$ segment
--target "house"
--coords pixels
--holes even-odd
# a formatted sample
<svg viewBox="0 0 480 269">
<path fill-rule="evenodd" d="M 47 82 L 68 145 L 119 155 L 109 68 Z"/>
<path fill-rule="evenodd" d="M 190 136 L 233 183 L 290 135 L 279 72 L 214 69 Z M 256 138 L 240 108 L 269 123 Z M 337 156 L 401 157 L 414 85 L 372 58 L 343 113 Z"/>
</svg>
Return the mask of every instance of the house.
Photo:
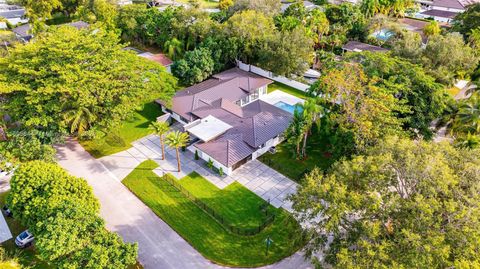
<svg viewBox="0 0 480 269">
<path fill-rule="evenodd" d="M 11 5 L 4 3 L 0 3 L 0 17 L 4 18 L 7 20 L 9 24 L 14 25 L 20 24 L 29 22 L 27 17 L 26 19 L 25 13 L 25 9 L 19 6 L 15 5 Z"/>
<path fill-rule="evenodd" d="M 12 29 L 12 32 L 14 32 L 18 39 L 19 39 L 25 42 L 28 42 L 33 36 L 31 33 L 31 25 L 29 24 L 25 24 L 19 26 Z M 68 25 L 76 28 L 80 30 L 89 26 L 89 23 L 82 21 L 77 21 L 75 22 L 67 23 L 62 25 Z"/>
<path fill-rule="evenodd" d="M 174 96 L 170 109 L 161 101 L 156 101 L 161 105 L 164 112 L 171 113 L 171 117 L 182 124 L 185 131 L 189 133 L 191 138 L 191 145 L 187 148 L 193 152 L 197 152 L 198 156 L 207 162 L 211 160 L 216 167 L 228 175 L 243 164 L 250 160 L 255 159 L 283 140 L 282 134 L 288 127 L 293 116 L 286 110 L 261 100 L 260 97 L 267 95 L 267 88 L 273 81 L 250 72 L 245 71 L 238 68 L 233 68 L 215 75 L 209 79 L 178 92 Z"/>
<path fill-rule="evenodd" d="M 166 55 L 162 53 L 154 54 L 153 54 L 149 52 L 140 52 L 142 53 L 138 53 L 137 55 L 156 62 L 162 65 L 166 68 L 169 73 L 171 73 L 171 66 L 173 63 L 173 61 Z"/>
<path fill-rule="evenodd" d="M 416 17 L 427 19 L 425 18 L 432 18 L 437 21 L 441 22 L 445 22 L 449 23 L 458 13 L 462 13 L 466 10 L 468 6 L 476 3 L 480 3 L 480 0 L 417 0 L 416 2 L 420 4 L 421 8 L 421 12 L 417 13 Z"/>
<path fill-rule="evenodd" d="M 368 44 L 356 41 L 350 41 L 341 47 L 344 53 L 347 52 L 360 52 L 364 51 L 377 52 L 386 52 L 389 50 L 381 47 Z"/>
</svg>

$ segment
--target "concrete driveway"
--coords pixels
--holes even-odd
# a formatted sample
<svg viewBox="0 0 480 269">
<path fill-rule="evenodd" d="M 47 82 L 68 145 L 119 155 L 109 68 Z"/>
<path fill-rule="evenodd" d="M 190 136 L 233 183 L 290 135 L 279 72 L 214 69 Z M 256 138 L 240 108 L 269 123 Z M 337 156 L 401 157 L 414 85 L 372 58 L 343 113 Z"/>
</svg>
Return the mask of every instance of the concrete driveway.
<svg viewBox="0 0 480 269">
<path fill-rule="evenodd" d="M 101 203 L 101 216 L 105 220 L 108 229 L 118 233 L 126 242 L 138 242 L 139 248 L 139 261 L 148 269 L 180 269 L 213 268 L 226 268 L 214 264 L 200 254 L 135 196 L 99 161 L 95 159 L 74 140 L 67 140 L 65 144 L 56 146 L 57 151 L 58 163 L 73 175 L 84 178 L 92 186 L 94 193 Z M 310 263 L 305 261 L 299 252 L 279 262 L 262 268 L 269 269 L 302 269 L 313 268 Z"/>
</svg>

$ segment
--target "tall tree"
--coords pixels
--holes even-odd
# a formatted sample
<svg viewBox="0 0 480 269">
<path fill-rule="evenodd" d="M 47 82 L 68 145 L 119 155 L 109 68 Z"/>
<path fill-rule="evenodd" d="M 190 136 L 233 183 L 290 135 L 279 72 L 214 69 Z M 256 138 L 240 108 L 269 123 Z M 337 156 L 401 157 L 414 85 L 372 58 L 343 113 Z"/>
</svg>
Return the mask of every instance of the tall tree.
<svg viewBox="0 0 480 269">
<path fill-rule="evenodd" d="M 364 52 L 365 53 L 349 54 L 346 58 L 347 61 L 353 61 L 358 63 L 362 66 L 365 73 L 374 83 L 378 87 L 383 88 L 405 106 L 405 110 L 397 112 L 396 117 L 402 120 L 403 129 L 409 132 L 411 137 L 420 136 L 429 139 L 432 137 L 431 122 L 441 116 L 450 99 L 449 95 L 445 92 L 443 85 L 436 83 L 434 78 L 426 73 L 420 66 L 411 63 L 403 59 L 391 56 L 387 54 Z"/>
<path fill-rule="evenodd" d="M 480 247 L 480 231 L 471 228 L 480 225 L 479 215 L 480 163 L 478 150 L 459 150 L 446 143 L 431 143 L 391 137 L 367 151 L 365 155 L 357 156 L 350 160 L 337 162 L 326 175 L 317 169 L 306 176 L 293 199 L 293 207 L 299 220 L 304 224 L 308 241 L 306 248 L 307 254 L 311 255 L 319 250 L 325 251 L 325 262 L 336 268 L 469 268 L 480 265 L 480 256 L 476 250 Z"/>
<path fill-rule="evenodd" d="M 305 27 L 298 27 L 291 31 L 276 32 L 278 33 L 269 37 L 263 47 L 257 52 L 259 55 L 259 60 L 257 61 L 257 65 L 278 75 L 289 76 L 294 75 L 303 76 L 304 72 L 309 68 L 313 60 L 314 53 L 312 40 L 306 35 Z"/>
<path fill-rule="evenodd" d="M 169 57 L 173 60 L 177 60 L 182 56 L 183 52 L 184 44 L 179 40 L 175 38 L 172 39 L 167 41 L 166 41 L 164 45 L 164 49 L 167 53 Z"/>
<path fill-rule="evenodd" d="M 424 27 L 423 32 L 427 37 L 430 37 L 435 35 L 439 35 L 441 32 L 440 26 L 438 22 L 434 21 L 431 21 Z"/>
<path fill-rule="evenodd" d="M 325 74 L 314 87 L 317 94 L 322 94 L 326 108 L 330 110 L 327 117 L 336 133 L 331 139 L 346 139 L 350 142 L 345 142 L 335 143 L 331 140 L 337 154 L 346 155 L 356 152 L 362 152 L 367 148 L 379 142 L 386 135 L 401 132 L 401 120 L 396 117 L 396 113 L 406 110 L 405 106 L 386 89 L 375 85 L 364 72 L 361 66 L 356 63 L 346 63 L 338 69 L 333 69 Z"/>
<path fill-rule="evenodd" d="M 467 39 L 473 29 L 477 29 L 480 28 L 480 3 L 476 3 L 468 6 L 465 12 L 459 13 L 457 14 L 452 23 L 452 31 L 459 32 Z"/>
<path fill-rule="evenodd" d="M 211 55 L 211 51 L 205 48 L 198 48 L 192 51 L 189 51 L 186 53 L 184 58 L 174 62 L 172 66 L 172 72 L 175 76 L 179 78 L 182 83 L 189 85 L 200 82 L 204 80 L 210 76 L 213 72 L 214 68 L 214 63 Z"/>
<path fill-rule="evenodd" d="M 440 35 L 432 36 L 422 54 L 422 62 L 426 68 L 438 81 L 449 84 L 453 83 L 454 79 L 459 77 L 462 78 L 470 75 L 477 66 L 479 59 L 471 47 L 465 44 L 461 35 L 457 33 L 450 33 L 444 36 Z"/>
<path fill-rule="evenodd" d="M 155 121 L 157 122 L 152 122 L 149 127 L 153 130 L 154 134 L 158 135 L 159 136 L 162 153 L 162 160 L 166 159 L 165 158 L 164 147 L 164 138 L 165 134 L 169 131 L 169 126 L 167 122 L 161 122 Z"/>
<path fill-rule="evenodd" d="M 166 144 L 176 150 L 177 163 L 178 171 L 179 173 L 181 170 L 181 166 L 179 152 L 179 148 L 184 147 L 187 145 L 189 139 L 189 135 L 187 133 L 178 131 L 173 131 L 175 132 L 170 132 L 166 137 Z"/>
<path fill-rule="evenodd" d="M 60 132 L 61 133 L 71 129 L 73 121 L 68 120 L 70 114 L 80 112 L 81 119 L 97 119 L 84 126 L 95 127 L 108 127 L 119 123 L 130 115 L 141 103 L 158 97 L 167 101 L 174 94 L 175 80 L 162 66 L 137 56 L 130 52 L 123 50 L 116 34 L 99 29 L 93 30 L 88 29 L 78 30 L 70 26 L 54 27 L 36 37 L 36 41 L 14 48 L 8 57 L 0 59 L 0 93 L 8 100 L 3 107 L 4 111 L 15 120 L 27 127 Z M 85 109 L 90 112 L 86 118 Z"/>
</svg>

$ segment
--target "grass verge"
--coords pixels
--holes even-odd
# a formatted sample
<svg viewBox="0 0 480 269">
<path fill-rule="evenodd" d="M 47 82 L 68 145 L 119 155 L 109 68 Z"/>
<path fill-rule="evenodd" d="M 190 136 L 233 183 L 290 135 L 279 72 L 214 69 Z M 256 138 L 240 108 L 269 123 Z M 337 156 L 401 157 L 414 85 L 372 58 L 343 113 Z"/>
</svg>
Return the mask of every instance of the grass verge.
<svg viewBox="0 0 480 269">
<path fill-rule="evenodd" d="M 93 157 L 98 158 L 116 153 L 127 149 L 131 147 L 130 143 L 151 133 L 151 130 L 148 129 L 150 122 L 155 121 L 157 117 L 163 113 L 158 105 L 154 102 L 150 102 L 145 104 L 141 110 L 136 111 L 130 119 L 125 121 L 118 127 L 112 130 L 108 130 L 100 133 L 95 139 L 87 141 L 80 141 L 80 143 Z"/>
<path fill-rule="evenodd" d="M 240 236 L 228 232 L 217 222 L 167 182 L 151 171 L 159 166 L 153 161 L 149 160 L 142 163 L 133 171 L 122 182 L 161 218 L 205 257 L 218 264 L 237 267 L 256 267 L 276 262 L 292 254 L 302 246 L 300 238 L 301 233 L 299 225 L 289 213 L 282 209 L 276 209 L 276 220 L 257 235 L 251 236 Z M 253 193 L 247 195 L 248 190 L 241 186 L 233 186 L 231 192 L 227 190 L 217 190 L 201 181 L 206 180 L 194 174 L 179 181 L 192 192 L 198 194 L 200 198 L 213 207 L 229 215 L 232 220 L 241 221 L 242 215 L 247 216 L 246 224 L 256 219 L 256 215 L 249 212 L 256 207 L 259 197 L 253 198 Z M 268 256 L 265 252 L 265 240 L 269 235 L 273 241 Z M 197 183 L 209 189 L 200 191 L 200 187 L 193 187 Z M 233 197 L 237 193 L 241 193 L 241 197 Z M 232 217 L 239 212 L 240 216 Z M 242 202 L 242 197 L 248 200 Z M 242 190 L 235 192 L 237 188 Z"/>
<path fill-rule="evenodd" d="M 268 85 L 268 93 L 272 92 L 276 90 L 279 90 L 287 93 L 302 99 L 306 99 L 309 97 L 306 93 L 302 91 L 291 87 L 284 84 L 277 82 L 271 83 L 273 84 Z"/>
</svg>

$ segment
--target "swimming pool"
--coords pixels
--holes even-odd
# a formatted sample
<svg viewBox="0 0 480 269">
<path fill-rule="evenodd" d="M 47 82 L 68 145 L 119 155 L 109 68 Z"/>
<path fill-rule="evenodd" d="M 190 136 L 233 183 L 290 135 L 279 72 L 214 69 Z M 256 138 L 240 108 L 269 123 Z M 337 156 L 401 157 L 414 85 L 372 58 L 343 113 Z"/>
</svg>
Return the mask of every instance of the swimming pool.
<svg viewBox="0 0 480 269">
<path fill-rule="evenodd" d="M 388 39 L 394 35 L 394 34 L 391 30 L 387 29 L 382 29 L 378 31 L 373 33 L 372 36 L 373 36 L 378 39 L 383 41 L 387 41 Z"/>
<path fill-rule="evenodd" d="M 275 106 L 281 108 L 281 109 L 286 111 L 292 114 L 294 114 L 294 111 L 297 110 L 298 112 L 302 112 L 303 110 L 301 106 L 297 104 L 298 105 L 291 105 L 281 101 L 274 104 Z"/>
</svg>

